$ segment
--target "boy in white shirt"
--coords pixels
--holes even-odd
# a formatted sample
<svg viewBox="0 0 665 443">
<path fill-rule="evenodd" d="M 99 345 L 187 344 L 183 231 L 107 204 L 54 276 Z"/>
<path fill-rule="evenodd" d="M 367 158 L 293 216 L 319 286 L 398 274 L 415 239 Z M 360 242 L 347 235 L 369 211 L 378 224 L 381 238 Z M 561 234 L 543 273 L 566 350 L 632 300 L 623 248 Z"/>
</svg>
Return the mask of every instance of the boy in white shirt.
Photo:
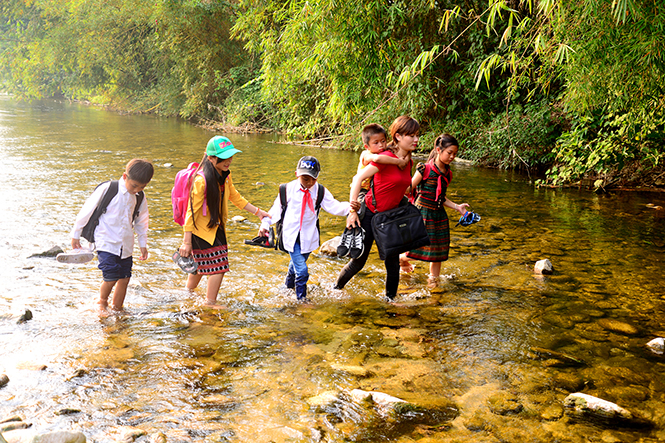
<svg viewBox="0 0 665 443">
<path fill-rule="evenodd" d="M 122 310 L 128 284 L 131 276 L 132 258 L 134 247 L 134 233 L 136 233 L 141 253 L 139 259 L 144 260 L 148 258 L 147 237 L 149 218 L 147 202 L 143 195 L 143 190 L 153 177 L 154 169 L 150 162 L 140 159 L 133 159 L 127 165 L 121 179 L 116 182 L 105 182 L 98 186 L 84 204 L 77 217 L 71 235 L 71 245 L 73 249 L 81 249 L 80 237 L 93 214 L 109 189 L 113 189 L 117 192 L 109 202 L 104 212 L 99 216 L 97 225 L 92 227 L 94 237 L 92 238 L 98 257 L 100 269 L 103 275 L 103 281 L 100 287 L 100 296 L 99 303 L 102 315 L 107 311 L 108 299 L 114 287 L 111 309 L 118 311 Z"/>
<path fill-rule="evenodd" d="M 283 222 L 282 235 L 284 247 L 291 257 L 285 284 L 287 288 L 295 289 L 298 301 L 306 301 L 307 287 L 309 276 L 306 262 L 311 252 L 319 247 L 318 212 L 315 208 L 314 203 L 317 199 L 319 190 L 323 190 L 324 194 L 320 207 L 332 215 L 345 216 L 352 210 L 358 210 L 361 205 L 357 202 L 338 202 L 328 190 L 322 187 L 315 186 L 320 172 L 320 165 L 317 159 L 311 156 L 305 156 L 299 160 L 295 174 L 297 178 L 286 185 L 286 209 Z M 269 216 L 263 219 L 259 231 L 259 236 L 267 236 L 269 226 L 282 218 L 282 206 L 279 194 L 269 212 Z"/>
</svg>

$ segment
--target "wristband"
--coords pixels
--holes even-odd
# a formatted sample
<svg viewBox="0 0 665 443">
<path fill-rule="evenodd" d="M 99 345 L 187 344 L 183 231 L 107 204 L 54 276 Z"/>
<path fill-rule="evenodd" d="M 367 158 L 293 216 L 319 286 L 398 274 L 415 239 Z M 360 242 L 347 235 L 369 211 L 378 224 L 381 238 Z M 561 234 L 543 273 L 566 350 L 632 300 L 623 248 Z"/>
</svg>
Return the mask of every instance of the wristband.
<svg viewBox="0 0 665 443">
<path fill-rule="evenodd" d="M 258 216 L 259 212 L 260 212 L 260 208 L 256 207 L 256 213 L 255 211 L 254 215 Z"/>
<path fill-rule="evenodd" d="M 355 210 L 351 208 L 349 211 L 349 213 L 356 213 L 356 210 Z"/>
</svg>

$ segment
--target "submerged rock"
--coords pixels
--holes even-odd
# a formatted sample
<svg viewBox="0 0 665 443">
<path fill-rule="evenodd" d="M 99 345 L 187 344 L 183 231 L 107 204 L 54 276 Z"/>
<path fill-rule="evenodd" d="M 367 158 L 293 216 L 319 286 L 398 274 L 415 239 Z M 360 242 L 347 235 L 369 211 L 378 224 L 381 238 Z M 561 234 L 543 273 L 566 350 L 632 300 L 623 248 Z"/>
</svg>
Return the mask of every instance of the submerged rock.
<svg viewBox="0 0 665 443">
<path fill-rule="evenodd" d="M 598 322 L 600 326 L 609 331 L 626 335 L 634 335 L 639 332 L 637 328 L 627 323 L 612 319 L 603 318 Z"/>
<path fill-rule="evenodd" d="M 351 375 L 359 377 L 366 377 L 370 375 L 367 369 L 361 366 L 353 365 L 346 365 L 334 363 L 330 365 L 333 370 L 340 372 L 344 372 Z"/>
<path fill-rule="evenodd" d="M 531 350 L 535 353 L 539 355 L 555 359 L 569 366 L 584 366 L 585 362 L 582 360 L 577 358 L 570 355 L 547 349 L 538 347 L 532 347 Z"/>
<path fill-rule="evenodd" d="M 231 218 L 232 221 L 237 223 L 246 221 L 247 220 L 244 216 L 238 215 L 235 216 Z"/>
<path fill-rule="evenodd" d="M 358 389 L 354 389 L 350 393 L 351 398 L 358 403 L 369 402 L 376 404 L 381 412 L 388 413 L 401 409 L 409 403 L 407 401 L 389 395 L 384 393 L 373 391 L 366 391 Z"/>
<path fill-rule="evenodd" d="M 523 406 L 515 395 L 507 392 L 498 392 L 488 398 L 488 405 L 490 410 L 495 414 L 500 415 L 517 414 L 521 412 L 523 408 Z"/>
<path fill-rule="evenodd" d="M 653 352 L 659 355 L 663 355 L 665 352 L 665 338 L 660 337 L 654 339 L 647 343 L 647 347 Z M 1 387 L 1 382 L 0 385 Z"/>
<path fill-rule="evenodd" d="M 322 393 L 313 397 L 311 397 L 306 400 L 308 404 L 318 412 L 332 408 L 336 405 L 341 401 L 337 392 L 333 391 L 326 391 Z"/>
<path fill-rule="evenodd" d="M 4 433 L 7 432 L 20 429 L 26 429 L 31 427 L 33 423 L 26 423 L 22 421 L 14 421 L 10 422 L 4 423 L 0 426 L 0 432 Z"/>
</svg>

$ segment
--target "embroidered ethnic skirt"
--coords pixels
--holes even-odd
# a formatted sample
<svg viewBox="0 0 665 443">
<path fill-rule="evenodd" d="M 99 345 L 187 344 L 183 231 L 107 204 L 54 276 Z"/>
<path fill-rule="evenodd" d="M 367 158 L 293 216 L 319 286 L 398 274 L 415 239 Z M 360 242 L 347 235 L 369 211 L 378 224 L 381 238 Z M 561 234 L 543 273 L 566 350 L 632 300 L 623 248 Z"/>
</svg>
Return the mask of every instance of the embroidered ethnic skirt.
<svg viewBox="0 0 665 443">
<path fill-rule="evenodd" d="M 197 274 L 202 275 L 208 275 L 225 273 L 229 271 L 228 254 L 228 248 L 224 229 L 220 225 L 217 230 L 216 236 L 212 245 L 196 235 L 192 234 L 192 254 L 198 265 Z"/>
<path fill-rule="evenodd" d="M 414 250 L 407 252 L 406 257 L 413 259 L 430 262 L 441 262 L 448 259 L 450 242 L 449 220 L 445 209 L 431 209 L 423 206 L 419 206 L 423 217 L 430 240 L 430 245 Z"/>
</svg>

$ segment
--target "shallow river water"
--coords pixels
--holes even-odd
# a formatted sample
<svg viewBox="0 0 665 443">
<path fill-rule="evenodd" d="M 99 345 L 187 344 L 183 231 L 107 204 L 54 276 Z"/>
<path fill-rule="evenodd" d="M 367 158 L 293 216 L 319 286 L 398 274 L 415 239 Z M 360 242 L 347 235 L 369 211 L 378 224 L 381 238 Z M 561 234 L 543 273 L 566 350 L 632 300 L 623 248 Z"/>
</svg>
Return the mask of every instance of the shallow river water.
<svg viewBox="0 0 665 443">
<path fill-rule="evenodd" d="M 654 338 L 665 336 L 665 291 L 663 287 L 665 216 L 663 195 L 630 193 L 598 195 L 586 191 L 536 189 L 522 176 L 455 163 L 451 199 L 469 203 L 483 218 L 476 226 L 451 228 L 451 257 L 443 266 L 444 278 L 437 289 L 427 289 L 427 266 L 418 263 L 414 274 L 402 275 L 397 307 L 381 301 L 385 272 L 374 251 L 366 268 L 340 292 L 331 288 L 345 260 L 313 254 L 309 261 L 311 306 L 294 303 L 294 295 L 281 289 L 289 256 L 242 243 L 256 235 L 258 220 L 231 206 L 231 215 L 249 216 L 246 222 L 228 222 L 230 272 L 225 278 L 219 299 L 227 308 L 217 312 L 203 307 L 204 286 L 191 293 L 184 289 L 185 276 L 169 259 L 181 241 L 181 228 L 171 220 L 170 191 L 176 172 L 201 157 L 211 133 L 176 120 L 147 116 L 127 116 L 67 103 L 46 102 L 19 104 L 5 96 L 0 97 L 0 214 L 2 250 L 0 266 L 0 375 L 6 374 L 10 382 L 0 389 L 0 419 L 18 415 L 40 433 L 58 430 L 82 431 L 93 442 L 158 441 L 161 432 L 169 442 L 209 441 L 248 442 L 510 442 L 665 441 L 665 361 L 644 345 Z M 83 202 L 99 182 L 119 178 L 128 159 L 146 157 L 156 165 L 155 177 L 146 190 L 151 214 L 148 261 L 136 260 L 123 314 L 99 318 L 96 305 L 101 274 L 94 261 L 83 265 L 60 264 L 52 258 L 29 257 L 58 245 L 67 250 L 72 223 Z M 340 200 L 348 199 L 348 187 L 357 164 L 358 153 L 279 144 L 275 136 L 227 134 L 240 150 L 231 167 L 236 187 L 251 202 L 267 210 L 276 196 L 278 185 L 292 179 L 296 161 L 301 155 L 315 155 L 324 167 L 319 180 Z M 566 411 L 562 402 L 571 392 L 583 392 L 614 402 L 649 422 L 645 427 L 589 420 Z M 385 393 L 420 406 L 402 418 L 353 401 L 349 393 L 355 389 Z M 344 218 L 322 214 L 322 241 L 342 234 Z M 555 275 L 534 277 L 534 262 L 547 257 L 554 265 Z M 315 407 L 313 398 L 335 392 L 339 401 Z M 34 317 L 25 323 L 16 322 L 28 308 Z"/>
</svg>

